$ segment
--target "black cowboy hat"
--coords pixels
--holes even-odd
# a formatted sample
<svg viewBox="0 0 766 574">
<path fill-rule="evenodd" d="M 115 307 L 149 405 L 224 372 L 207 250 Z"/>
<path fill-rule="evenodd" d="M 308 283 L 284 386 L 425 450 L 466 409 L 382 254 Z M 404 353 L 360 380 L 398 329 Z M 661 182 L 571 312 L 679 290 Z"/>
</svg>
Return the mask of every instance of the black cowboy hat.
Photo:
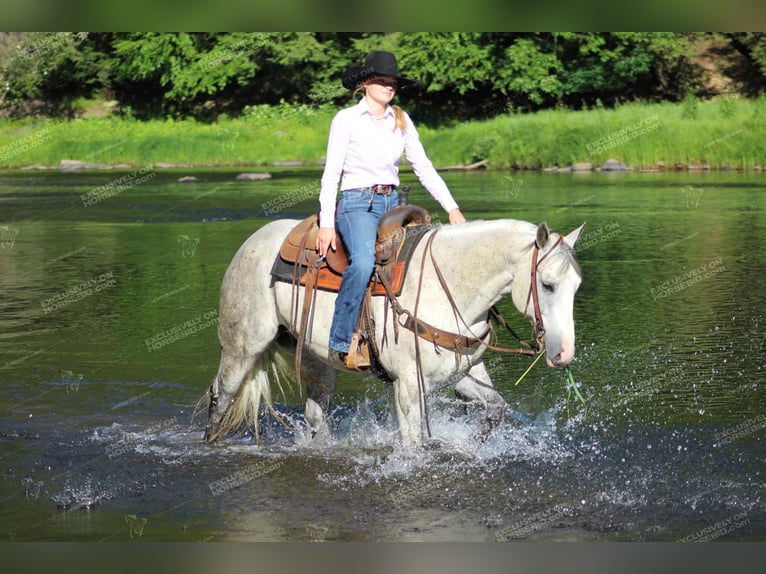
<svg viewBox="0 0 766 574">
<path fill-rule="evenodd" d="M 393 53 L 385 51 L 373 51 L 367 56 L 364 66 L 350 66 L 342 75 L 342 84 L 346 89 L 355 89 L 359 84 L 372 77 L 379 76 L 393 76 L 398 82 L 400 86 L 407 85 L 414 85 L 418 83 L 417 81 L 399 76 L 397 61 Z"/>
</svg>

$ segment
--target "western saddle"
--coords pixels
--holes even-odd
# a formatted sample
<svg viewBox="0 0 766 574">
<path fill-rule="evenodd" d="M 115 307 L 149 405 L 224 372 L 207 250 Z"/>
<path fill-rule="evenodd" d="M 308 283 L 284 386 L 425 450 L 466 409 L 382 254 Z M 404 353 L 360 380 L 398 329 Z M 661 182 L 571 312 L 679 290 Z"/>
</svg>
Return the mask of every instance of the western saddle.
<svg viewBox="0 0 766 574">
<path fill-rule="evenodd" d="M 399 205 L 385 214 L 379 222 L 376 245 L 376 270 L 369 283 L 362 309 L 346 360 L 346 368 L 358 370 L 370 367 L 377 354 L 369 309 L 371 296 L 386 295 L 392 296 L 400 293 L 408 260 L 419 240 L 430 228 L 430 216 L 424 208 L 416 205 Z M 271 273 L 275 279 L 287 280 L 284 270 L 287 266 L 291 267 L 291 281 L 293 285 L 293 293 L 291 313 L 291 330 L 297 339 L 296 358 L 296 373 L 299 378 L 302 348 L 309 331 L 317 289 L 338 292 L 342 279 L 342 273 L 348 265 L 348 258 L 341 241 L 337 241 L 337 250 L 328 252 L 325 258 L 320 257 L 316 245 L 319 228 L 318 215 L 314 214 L 300 222 L 288 235 L 283 242 Z M 305 287 L 302 307 L 299 301 L 298 284 Z M 302 308 L 299 325 L 299 307 Z"/>
</svg>

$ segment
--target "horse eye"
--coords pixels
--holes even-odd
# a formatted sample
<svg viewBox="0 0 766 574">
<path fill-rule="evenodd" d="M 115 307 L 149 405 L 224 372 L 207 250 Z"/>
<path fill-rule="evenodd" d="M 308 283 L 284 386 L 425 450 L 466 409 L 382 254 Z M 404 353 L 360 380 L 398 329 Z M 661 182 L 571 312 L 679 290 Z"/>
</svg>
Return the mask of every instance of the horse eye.
<svg viewBox="0 0 766 574">
<path fill-rule="evenodd" d="M 542 285 L 545 291 L 546 290 L 548 292 L 553 293 L 555 289 L 555 287 L 553 284 L 544 282 L 543 281 Z"/>
</svg>

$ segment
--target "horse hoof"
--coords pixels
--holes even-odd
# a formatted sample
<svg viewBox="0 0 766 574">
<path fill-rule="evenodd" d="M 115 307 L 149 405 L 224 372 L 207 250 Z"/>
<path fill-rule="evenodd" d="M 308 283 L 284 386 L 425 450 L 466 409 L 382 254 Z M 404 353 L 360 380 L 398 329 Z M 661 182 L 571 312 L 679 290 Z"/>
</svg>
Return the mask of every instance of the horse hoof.
<svg viewBox="0 0 766 574">
<path fill-rule="evenodd" d="M 209 445 L 213 444 L 217 442 L 219 429 L 210 424 L 208 424 L 205 429 L 204 438 L 204 442 Z"/>
<path fill-rule="evenodd" d="M 491 419 L 485 419 L 485 420 L 477 431 L 475 436 L 475 440 L 480 444 L 484 444 L 489 437 L 492 432 L 500 423 L 499 421 L 495 421 Z"/>
<path fill-rule="evenodd" d="M 444 449 L 445 443 L 442 439 L 432 437 L 424 442 L 423 445 L 424 449 L 429 450 L 436 451 Z"/>
</svg>

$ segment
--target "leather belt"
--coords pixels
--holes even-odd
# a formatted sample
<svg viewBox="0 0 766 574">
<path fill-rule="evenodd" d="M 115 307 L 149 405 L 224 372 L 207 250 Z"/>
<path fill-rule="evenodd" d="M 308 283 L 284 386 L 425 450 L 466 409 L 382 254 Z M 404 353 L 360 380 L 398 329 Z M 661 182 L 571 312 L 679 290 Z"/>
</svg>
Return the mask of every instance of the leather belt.
<svg viewBox="0 0 766 574">
<path fill-rule="evenodd" d="M 390 195 L 394 191 L 396 190 L 396 186 L 390 185 L 377 184 L 368 187 L 364 187 L 356 188 L 362 191 L 369 191 L 373 194 L 380 194 L 386 196 Z"/>
</svg>

